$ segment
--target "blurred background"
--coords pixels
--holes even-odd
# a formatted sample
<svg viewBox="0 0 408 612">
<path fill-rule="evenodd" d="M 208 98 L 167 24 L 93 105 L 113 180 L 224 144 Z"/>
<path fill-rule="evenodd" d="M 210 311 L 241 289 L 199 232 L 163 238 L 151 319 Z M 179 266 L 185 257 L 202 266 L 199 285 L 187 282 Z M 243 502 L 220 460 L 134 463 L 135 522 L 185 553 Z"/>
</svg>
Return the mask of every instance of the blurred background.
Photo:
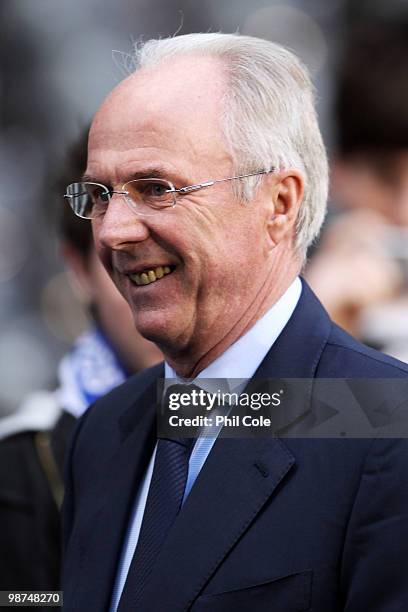
<svg viewBox="0 0 408 612">
<path fill-rule="evenodd" d="M 305 274 L 336 319 L 361 338 L 404 359 L 408 359 L 408 321 L 405 297 L 407 279 L 408 243 L 405 227 L 408 223 L 408 84 L 396 73 L 390 86 L 385 82 L 396 67 L 407 72 L 408 51 L 403 58 L 408 10 L 408 0 L 291 0 L 286 2 L 269 0 L 126 0 L 2 0 L 0 7 L 1 22 L 0 57 L 0 415 L 10 414 L 33 389 L 50 388 L 55 384 L 56 364 L 75 338 L 87 325 L 85 311 L 68 281 L 59 256 L 55 225 L 58 208 L 65 205 L 64 200 L 55 196 L 54 177 L 59 172 L 67 149 L 89 122 L 104 97 L 124 75 L 131 44 L 141 39 L 197 31 L 238 31 L 280 42 L 299 53 L 311 70 L 317 89 L 320 122 L 333 167 L 333 182 L 328 219 L 316 257 L 312 256 Z M 390 115 L 380 115 L 386 106 Z M 370 78 L 370 67 L 378 69 Z M 388 91 L 387 105 L 382 100 Z M 397 120 L 387 125 L 390 116 Z"/>
</svg>

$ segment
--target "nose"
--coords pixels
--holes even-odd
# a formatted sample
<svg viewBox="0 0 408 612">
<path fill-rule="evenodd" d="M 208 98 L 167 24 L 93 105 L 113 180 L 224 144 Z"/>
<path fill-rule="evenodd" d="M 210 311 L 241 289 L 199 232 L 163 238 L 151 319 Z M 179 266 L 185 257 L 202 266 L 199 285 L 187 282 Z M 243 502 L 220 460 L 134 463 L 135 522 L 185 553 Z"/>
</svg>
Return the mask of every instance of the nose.
<svg viewBox="0 0 408 612">
<path fill-rule="evenodd" d="M 117 194 L 113 194 L 104 215 L 93 220 L 93 230 L 96 243 L 104 249 L 117 250 L 125 250 L 128 245 L 144 241 L 149 237 L 149 233 L 148 228 L 142 216 L 138 216 L 129 208 L 123 195 Z"/>
</svg>

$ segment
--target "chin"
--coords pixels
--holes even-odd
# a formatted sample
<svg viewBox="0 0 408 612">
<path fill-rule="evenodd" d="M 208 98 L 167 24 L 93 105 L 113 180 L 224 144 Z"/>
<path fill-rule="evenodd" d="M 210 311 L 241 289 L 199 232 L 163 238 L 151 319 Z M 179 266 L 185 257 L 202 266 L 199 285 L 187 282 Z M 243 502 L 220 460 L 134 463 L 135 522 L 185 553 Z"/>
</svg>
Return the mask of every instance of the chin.
<svg viewBox="0 0 408 612">
<path fill-rule="evenodd" d="M 186 321 L 186 317 L 181 313 L 172 313 L 165 310 L 138 310 L 133 313 L 135 325 L 138 332 L 145 338 L 153 342 L 163 350 L 167 346 L 174 350 L 180 343 L 180 339 L 188 336 Z"/>
</svg>

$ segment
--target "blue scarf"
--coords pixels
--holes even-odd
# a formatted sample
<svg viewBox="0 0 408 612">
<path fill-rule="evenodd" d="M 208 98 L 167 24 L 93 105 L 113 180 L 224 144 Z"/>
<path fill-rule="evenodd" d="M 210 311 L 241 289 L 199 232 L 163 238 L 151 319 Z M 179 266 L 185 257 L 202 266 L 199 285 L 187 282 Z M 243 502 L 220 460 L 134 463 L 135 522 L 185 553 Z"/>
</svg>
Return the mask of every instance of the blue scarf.
<svg viewBox="0 0 408 612">
<path fill-rule="evenodd" d="M 78 419 L 94 401 L 125 381 L 129 374 L 119 360 L 118 356 L 106 337 L 100 329 L 96 328 L 85 333 L 78 338 L 72 349 L 61 361 L 58 372 L 60 386 L 56 391 L 58 404 Z"/>
</svg>

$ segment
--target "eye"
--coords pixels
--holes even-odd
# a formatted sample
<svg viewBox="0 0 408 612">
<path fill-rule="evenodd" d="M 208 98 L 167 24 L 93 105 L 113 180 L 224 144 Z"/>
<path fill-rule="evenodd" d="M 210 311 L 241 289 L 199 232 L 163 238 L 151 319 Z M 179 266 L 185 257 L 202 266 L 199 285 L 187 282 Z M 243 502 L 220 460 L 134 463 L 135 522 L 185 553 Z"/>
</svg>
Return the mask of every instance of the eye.
<svg viewBox="0 0 408 612">
<path fill-rule="evenodd" d="M 148 197 L 157 197 L 159 198 L 165 196 L 169 188 L 169 186 L 161 183 L 155 182 L 146 181 L 142 188 L 144 195 Z"/>
<path fill-rule="evenodd" d="M 135 201 L 144 201 L 150 204 L 156 204 L 159 202 L 167 201 L 171 197 L 172 185 L 166 181 L 159 179 L 137 179 L 139 180 L 130 181 L 123 186 L 130 196 Z"/>
<path fill-rule="evenodd" d="M 123 185 L 123 190 L 127 192 L 127 197 L 133 206 L 141 207 L 146 206 L 151 209 L 159 209 L 171 206 L 174 206 L 174 189 L 171 183 L 162 179 L 151 178 L 149 179 L 136 179 L 128 182 Z"/>
<path fill-rule="evenodd" d="M 109 202 L 110 198 L 110 192 L 103 188 L 98 186 L 93 190 L 92 197 L 95 203 L 101 203 L 106 204 Z"/>
</svg>

